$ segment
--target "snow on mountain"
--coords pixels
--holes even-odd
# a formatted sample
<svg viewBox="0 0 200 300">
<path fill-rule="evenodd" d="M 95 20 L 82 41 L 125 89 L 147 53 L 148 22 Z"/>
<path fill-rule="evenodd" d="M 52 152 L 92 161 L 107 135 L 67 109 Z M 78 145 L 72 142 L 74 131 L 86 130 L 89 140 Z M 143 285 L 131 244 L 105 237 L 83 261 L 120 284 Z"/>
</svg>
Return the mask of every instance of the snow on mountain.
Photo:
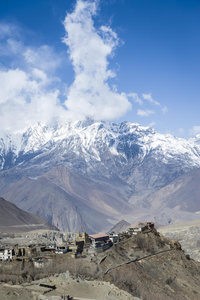
<svg viewBox="0 0 200 300">
<path fill-rule="evenodd" d="M 5 136 L 0 139 L 1 170 L 6 169 L 22 162 L 22 156 L 26 160 L 30 154 L 37 155 L 52 150 L 58 146 L 62 146 L 66 152 L 72 151 L 77 155 L 84 156 L 86 162 L 93 160 L 102 161 L 102 154 L 106 149 L 112 157 L 121 156 L 121 162 L 127 163 L 134 159 L 134 156 L 137 155 L 137 161 L 141 163 L 150 153 L 154 152 L 154 158 L 158 160 L 162 159 L 163 163 L 168 163 L 173 159 L 178 159 L 187 167 L 200 167 L 200 139 L 194 138 L 186 140 L 167 134 L 166 135 L 157 133 L 153 129 L 135 124 L 125 122 L 121 123 L 96 122 L 89 121 L 71 122 L 64 124 L 54 124 L 50 127 L 43 124 L 37 124 L 23 133 L 19 133 Z"/>
<path fill-rule="evenodd" d="M 40 123 L 23 132 L 7 135 L 0 139 L 0 192 L 12 202 L 13 196 L 17 191 L 21 208 L 25 209 L 25 205 L 30 204 L 29 211 L 34 210 L 30 199 L 41 199 L 40 208 L 36 213 L 51 220 L 51 208 L 47 217 L 44 213 L 41 202 L 48 206 L 46 198 L 56 205 L 58 197 L 63 204 L 59 208 L 59 212 L 54 218 L 58 220 L 63 209 L 64 205 L 73 207 L 73 211 L 77 218 L 76 230 L 85 218 L 84 214 L 88 215 L 85 220 L 89 220 L 88 207 L 92 207 L 93 212 L 97 210 L 99 203 L 104 203 L 106 213 L 101 218 L 106 222 L 110 211 L 115 211 L 117 202 L 119 208 L 112 217 L 118 218 L 122 211 L 129 210 L 131 217 L 136 208 L 150 212 L 151 206 L 166 207 L 161 205 L 162 199 L 155 193 L 168 185 L 181 176 L 195 169 L 200 168 L 200 136 L 186 140 L 167 134 L 159 134 L 154 129 L 131 123 L 94 122 L 90 120 L 59 124 L 55 122 L 48 126 Z M 74 185 L 78 190 L 72 189 L 71 185 L 67 186 L 65 180 L 72 180 L 72 176 L 64 177 L 63 171 L 55 176 L 48 177 L 48 188 L 45 195 L 39 179 L 59 165 L 77 174 L 78 180 L 74 179 Z M 71 199 L 75 199 L 84 209 L 78 212 Z M 32 180 L 30 190 L 21 183 L 27 182 L 27 178 L 37 178 Z M 100 223 L 93 219 L 94 224 L 85 225 L 96 230 Z M 62 228 L 70 228 L 65 217 L 63 216 Z M 174 214 L 168 210 L 162 214 L 166 214 L 166 221 Z M 183 212 L 179 213 L 175 210 L 174 215 L 182 216 Z M 98 190 L 91 189 L 98 183 Z M 155 194 L 159 200 L 153 201 Z M 90 204 L 84 204 L 90 198 Z M 160 210 L 156 216 L 156 219 L 160 216 Z M 55 185 L 52 189 L 53 177 Z M 87 188 L 85 182 L 90 182 Z M 85 187 L 80 190 L 80 186 Z"/>
</svg>

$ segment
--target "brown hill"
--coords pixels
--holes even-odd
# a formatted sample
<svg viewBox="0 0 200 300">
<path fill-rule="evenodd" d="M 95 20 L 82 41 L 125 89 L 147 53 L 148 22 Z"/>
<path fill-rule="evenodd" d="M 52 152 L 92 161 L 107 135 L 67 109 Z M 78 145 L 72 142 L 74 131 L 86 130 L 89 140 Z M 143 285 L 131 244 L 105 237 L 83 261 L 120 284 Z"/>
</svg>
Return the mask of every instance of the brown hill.
<svg viewBox="0 0 200 300">
<path fill-rule="evenodd" d="M 169 208 L 178 211 L 192 212 L 194 213 L 200 211 L 200 170 L 198 169 L 183 175 L 176 179 L 170 184 L 164 187 L 155 193 L 148 199 L 151 204 L 152 208 L 161 209 Z"/>
<path fill-rule="evenodd" d="M 131 224 L 124 220 L 121 220 L 121 221 L 117 223 L 114 227 L 111 228 L 109 232 L 112 232 L 119 233 L 123 231 L 129 226 L 131 225 Z"/>
<path fill-rule="evenodd" d="M 33 230 L 45 229 L 58 230 L 57 228 L 38 216 L 30 213 L 28 213 L 18 208 L 17 206 L 10 202 L 0 197 L 0 231 L 7 233 L 12 233 L 28 231 Z"/>
<path fill-rule="evenodd" d="M 183 222 L 183 221 L 197 219 L 198 215 L 194 213 L 200 210 L 200 204 L 199 200 L 200 190 L 199 186 L 200 170 L 193 171 L 182 176 L 175 180 L 169 185 L 156 192 L 153 192 L 151 196 L 139 201 L 137 197 L 130 196 L 131 194 L 123 184 L 115 184 L 110 181 L 96 181 L 75 172 L 63 165 L 59 165 L 40 176 L 35 178 L 25 178 L 12 184 L 4 190 L 0 191 L 0 195 L 24 210 L 36 214 L 45 219 L 63 231 L 74 231 L 78 230 L 90 233 L 103 231 L 107 231 L 123 218 L 136 222 L 150 220 L 158 224 L 165 224 L 172 223 L 176 221 Z"/>
<path fill-rule="evenodd" d="M 14 203 L 23 210 L 36 214 L 53 224 L 63 231 L 75 231 L 77 230 L 90 232 L 97 232 L 103 230 L 109 230 L 111 224 L 116 222 L 124 212 L 124 214 L 130 213 L 130 204 L 123 199 L 119 193 L 115 192 L 115 188 L 111 189 L 110 186 L 104 185 L 82 176 L 71 171 L 64 166 L 57 166 L 45 174 L 35 179 L 26 178 L 11 185 L 0 193 L 1 195 L 10 201 Z"/>
<path fill-rule="evenodd" d="M 69 270 L 71 274 L 89 280 L 95 279 L 110 282 L 121 289 L 140 299 L 147 300 L 200 300 L 200 288 L 199 284 L 200 272 L 200 264 L 192 260 L 182 252 L 179 242 L 171 241 L 156 233 L 148 232 L 150 233 L 139 233 L 138 235 L 123 239 L 105 252 L 97 254 L 97 256 L 91 258 L 91 255 L 86 253 L 75 262 L 68 254 L 56 257 L 54 272 L 61 272 Z M 40 276 L 46 272 L 45 278 L 48 273 L 47 267 L 45 270 L 40 269 Z M 49 265 L 49 273 L 52 272 L 52 267 Z"/>
<path fill-rule="evenodd" d="M 161 236 L 150 233 L 141 233 L 117 244 L 108 251 L 106 257 L 101 265 L 104 270 L 107 270 L 101 278 L 115 284 L 118 287 L 127 291 L 133 295 L 146 300 L 170 300 L 174 299 L 179 300 L 200 300 L 200 288 L 199 284 L 200 272 L 200 265 L 199 263 L 189 259 L 180 248 L 180 244 L 177 242 L 171 242 Z"/>
</svg>

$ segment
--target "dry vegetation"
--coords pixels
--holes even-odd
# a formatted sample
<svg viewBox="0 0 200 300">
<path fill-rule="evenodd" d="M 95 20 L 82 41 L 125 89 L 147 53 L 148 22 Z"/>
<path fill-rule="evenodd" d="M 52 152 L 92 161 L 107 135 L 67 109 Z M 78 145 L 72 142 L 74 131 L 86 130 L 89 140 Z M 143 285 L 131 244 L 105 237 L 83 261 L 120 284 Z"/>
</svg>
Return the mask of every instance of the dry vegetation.
<svg viewBox="0 0 200 300">
<path fill-rule="evenodd" d="M 18 262 L 1 262 L 1 281 L 8 282 L 12 284 L 27 282 L 49 276 L 56 273 L 60 273 L 69 270 L 72 276 L 83 278 L 89 280 L 97 280 L 106 281 L 114 284 L 121 289 L 126 291 L 132 295 L 140 298 L 144 300 L 168 300 L 173 299 L 182 300 L 186 299 L 199 300 L 200 296 L 199 277 L 200 279 L 200 264 L 192 260 L 184 254 L 179 243 L 175 241 L 171 242 L 166 238 L 156 233 L 140 233 L 127 239 L 126 237 L 120 242 L 116 244 L 108 250 L 93 258 L 88 254 L 83 255 L 74 260 L 69 253 L 62 255 L 56 255 L 51 258 L 45 266 L 45 268 L 38 269 L 34 267 L 32 261 Z"/>
</svg>

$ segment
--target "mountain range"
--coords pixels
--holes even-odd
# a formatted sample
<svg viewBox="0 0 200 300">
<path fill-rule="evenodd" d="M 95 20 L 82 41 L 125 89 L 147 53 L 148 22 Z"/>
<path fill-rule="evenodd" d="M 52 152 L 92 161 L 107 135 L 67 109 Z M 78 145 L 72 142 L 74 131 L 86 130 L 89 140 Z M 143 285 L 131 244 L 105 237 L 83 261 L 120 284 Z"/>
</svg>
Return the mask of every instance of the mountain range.
<svg viewBox="0 0 200 300">
<path fill-rule="evenodd" d="M 103 231 L 110 228 L 122 218 L 130 222 L 149 219 L 161 224 L 166 224 L 178 221 L 197 219 L 200 210 L 198 185 L 200 173 L 200 135 L 190 139 L 177 138 L 169 134 L 160 134 L 151 128 L 126 122 L 120 123 L 87 120 L 59 124 L 55 122 L 48 126 L 40 123 L 25 131 L 11 134 L 4 134 L 0 140 L 0 195 L 28 212 L 34 213 L 47 220 L 63 231 L 85 230 L 91 232 Z"/>
</svg>

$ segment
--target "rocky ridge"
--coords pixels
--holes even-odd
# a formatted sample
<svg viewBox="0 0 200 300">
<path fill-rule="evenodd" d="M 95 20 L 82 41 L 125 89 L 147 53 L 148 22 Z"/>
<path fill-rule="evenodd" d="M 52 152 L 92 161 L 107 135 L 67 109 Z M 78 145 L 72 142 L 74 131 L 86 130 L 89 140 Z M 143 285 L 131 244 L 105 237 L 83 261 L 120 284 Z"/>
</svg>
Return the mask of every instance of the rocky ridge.
<svg viewBox="0 0 200 300">
<path fill-rule="evenodd" d="M 49 223 L 45 220 L 36 215 L 26 212 L 20 209 L 15 205 L 4 199 L 0 197 L 0 231 L 6 233 L 10 233 L 15 234 L 13 233 L 27 232 L 33 230 L 58 230 L 56 227 Z"/>
<path fill-rule="evenodd" d="M 198 136 L 187 140 L 157 133 L 151 128 L 129 123 L 94 122 L 90 120 L 80 122 L 69 122 L 65 124 L 54 123 L 48 126 L 43 124 L 37 124 L 25 131 L 6 135 L 0 139 L 0 195 L 22 208 L 46 218 L 56 226 L 59 220 L 62 207 L 72 215 L 75 222 L 69 220 L 69 213 L 62 218 L 70 222 L 63 221 L 58 225 L 61 230 L 71 231 L 76 229 L 94 231 L 104 229 L 99 227 L 99 223 L 105 223 L 105 228 L 109 228 L 123 217 L 129 221 L 131 216 L 137 216 L 141 219 L 147 218 L 159 222 L 167 223 L 181 218 L 185 220 L 197 218 L 195 214 L 199 209 L 196 199 L 192 211 L 187 208 L 183 212 L 184 203 L 174 210 L 170 201 L 166 201 L 167 205 L 163 205 L 162 199 L 159 195 L 159 191 L 169 185 L 179 178 L 199 169 L 200 165 L 200 140 Z M 33 204 L 33 190 L 37 190 L 38 210 Z M 58 199 L 62 199 L 56 209 L 52 209 Z M 74 173 L 73 176 L 74 184 L 66 173 Z M 77 179 L 77 186 L 88 187 L 77 190 L 74 185 Z M 45 215 L 43 208 L 44 204 L 49 212 Z M 15 193 L 25 200 L 20 202 L 19 197 L 14 197 Z M 46 187 L 46 195 L 42 189 L 43 182 Z M 158 191 L 158 196 L 154 202 L 154 195 Z M 160 216 L 160 207 L 164 207 Z M 96 217 L 91 219 L 92 214 Z M 78 211 L 77 207 L 82 207 Z"/>
</svg>

